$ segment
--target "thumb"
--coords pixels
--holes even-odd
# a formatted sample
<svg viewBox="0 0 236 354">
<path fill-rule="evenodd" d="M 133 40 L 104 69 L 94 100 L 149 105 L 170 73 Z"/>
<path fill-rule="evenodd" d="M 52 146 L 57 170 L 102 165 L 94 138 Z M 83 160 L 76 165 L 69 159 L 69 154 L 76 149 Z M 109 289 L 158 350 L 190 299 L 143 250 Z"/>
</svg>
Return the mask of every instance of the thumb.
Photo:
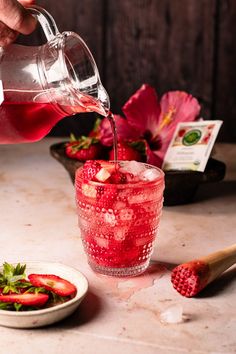
<svg viewBox="0 0 236 354">
<path fill-rule="evenodd" d="M 25 7 L 29 6 L 35 3 L 35 1 L 33 0 L 18 0 L 19 4 L 20 3 Z"/>
<path fill-rule="evenodd" d="M 18 1 L 14 0 L 0 0 L 0 21 L 13 30 L 19 32 L 23 34 L 29 34 L 35 29 L 37 21 Z"/>
</svg>

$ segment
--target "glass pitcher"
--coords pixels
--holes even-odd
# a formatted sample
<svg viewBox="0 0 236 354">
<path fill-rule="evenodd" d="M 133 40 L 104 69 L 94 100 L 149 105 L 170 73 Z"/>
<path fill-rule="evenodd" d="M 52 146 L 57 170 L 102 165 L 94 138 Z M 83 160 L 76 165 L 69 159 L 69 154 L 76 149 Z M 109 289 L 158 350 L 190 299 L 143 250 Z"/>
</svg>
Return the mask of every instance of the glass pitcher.
<svg viewBox="0 0 236 354">
<path fill-rule="evenodd" d="M 17 44 L 12 44 L 4 49 L 0 47 L 0 93 L 3 97 L 3 101 L 0 107 L 0 143 L 10 143 L 31 142 L 39 140 L 45 136 L 58 121 L 64 117 L 83 112 L 96 112 L 106 117 L 110 107 L 109 98 L 101 82 L 96 64 L 88 48 L 78 34 L 69 31 L 61 33 L 58 30 L 54 20 L 47 11 L 37 6 L 32 6 L 29 10 L 38 20 L 43 29 L 48 42 L 41 46 L 24 46 Z"/>
</svg>

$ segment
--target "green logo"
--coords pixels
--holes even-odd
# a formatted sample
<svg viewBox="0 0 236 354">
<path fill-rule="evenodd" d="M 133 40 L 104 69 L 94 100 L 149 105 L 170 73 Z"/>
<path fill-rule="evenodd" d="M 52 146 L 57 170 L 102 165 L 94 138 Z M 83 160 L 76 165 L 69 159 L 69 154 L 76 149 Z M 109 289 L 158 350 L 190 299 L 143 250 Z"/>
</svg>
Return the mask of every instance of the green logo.
<svg viewBox="0 0 236 354">
<path fill-rule="evenodd" d="M 189 131 L 184 135 L 184 136 L 182 140 L 184 146 L 190 146 L 196 144 L 200 139 L 202 134 L 200 130 L 198 129 L 194 129 Z"/>
</svg>

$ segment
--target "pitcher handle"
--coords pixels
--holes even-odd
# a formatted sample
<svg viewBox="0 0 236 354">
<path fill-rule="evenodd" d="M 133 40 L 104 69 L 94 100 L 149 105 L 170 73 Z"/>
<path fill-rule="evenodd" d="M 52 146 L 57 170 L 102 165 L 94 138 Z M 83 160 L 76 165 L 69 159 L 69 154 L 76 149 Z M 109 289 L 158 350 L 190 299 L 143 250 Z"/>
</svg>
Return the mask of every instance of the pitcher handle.
<svg viewBox="0 0 236 354">
<path fill-rule="evenodd" d="M 27 8 L 31 13 L 32 15 L 36 17 L 41 26 L 48 41 L 52 40 L 54 37 L 60 33 L 58 29 L 54 19 L 53 18 L 45 9 L 41 7 L 36 5 L 32 5 L 32 6 Z"/>
</svg>

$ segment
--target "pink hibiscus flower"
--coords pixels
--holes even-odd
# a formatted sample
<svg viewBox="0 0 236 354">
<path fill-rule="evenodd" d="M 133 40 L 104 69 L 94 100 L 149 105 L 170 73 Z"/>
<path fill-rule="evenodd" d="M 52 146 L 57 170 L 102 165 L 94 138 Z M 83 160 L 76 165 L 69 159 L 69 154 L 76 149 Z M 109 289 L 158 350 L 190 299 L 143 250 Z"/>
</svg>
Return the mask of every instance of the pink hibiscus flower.
<svg viewBox="0 0 236 354">
<path fill-rule="evenodd" d="M 126 103 L 122 108 L 125 117 L 118 115 L 114 115 L 117 129 L 118 140 L 131 141 L 144 140 L 146 147 L 147 163 L 161 167 L 166 151 L 173 135 L 176 127 L 179 122 L 195 121 L 199 116 L 200 106 L 196 98 L 182 91 L 173 91 L 165 94 L 159 99 L 154 88 L 145 83 Z M 111 146 L 113 142 L 113 138 L 110 124 L 107 118 L 104 118 L 101 123 L 99 133 L 102 145 Z"/>
</svg>

